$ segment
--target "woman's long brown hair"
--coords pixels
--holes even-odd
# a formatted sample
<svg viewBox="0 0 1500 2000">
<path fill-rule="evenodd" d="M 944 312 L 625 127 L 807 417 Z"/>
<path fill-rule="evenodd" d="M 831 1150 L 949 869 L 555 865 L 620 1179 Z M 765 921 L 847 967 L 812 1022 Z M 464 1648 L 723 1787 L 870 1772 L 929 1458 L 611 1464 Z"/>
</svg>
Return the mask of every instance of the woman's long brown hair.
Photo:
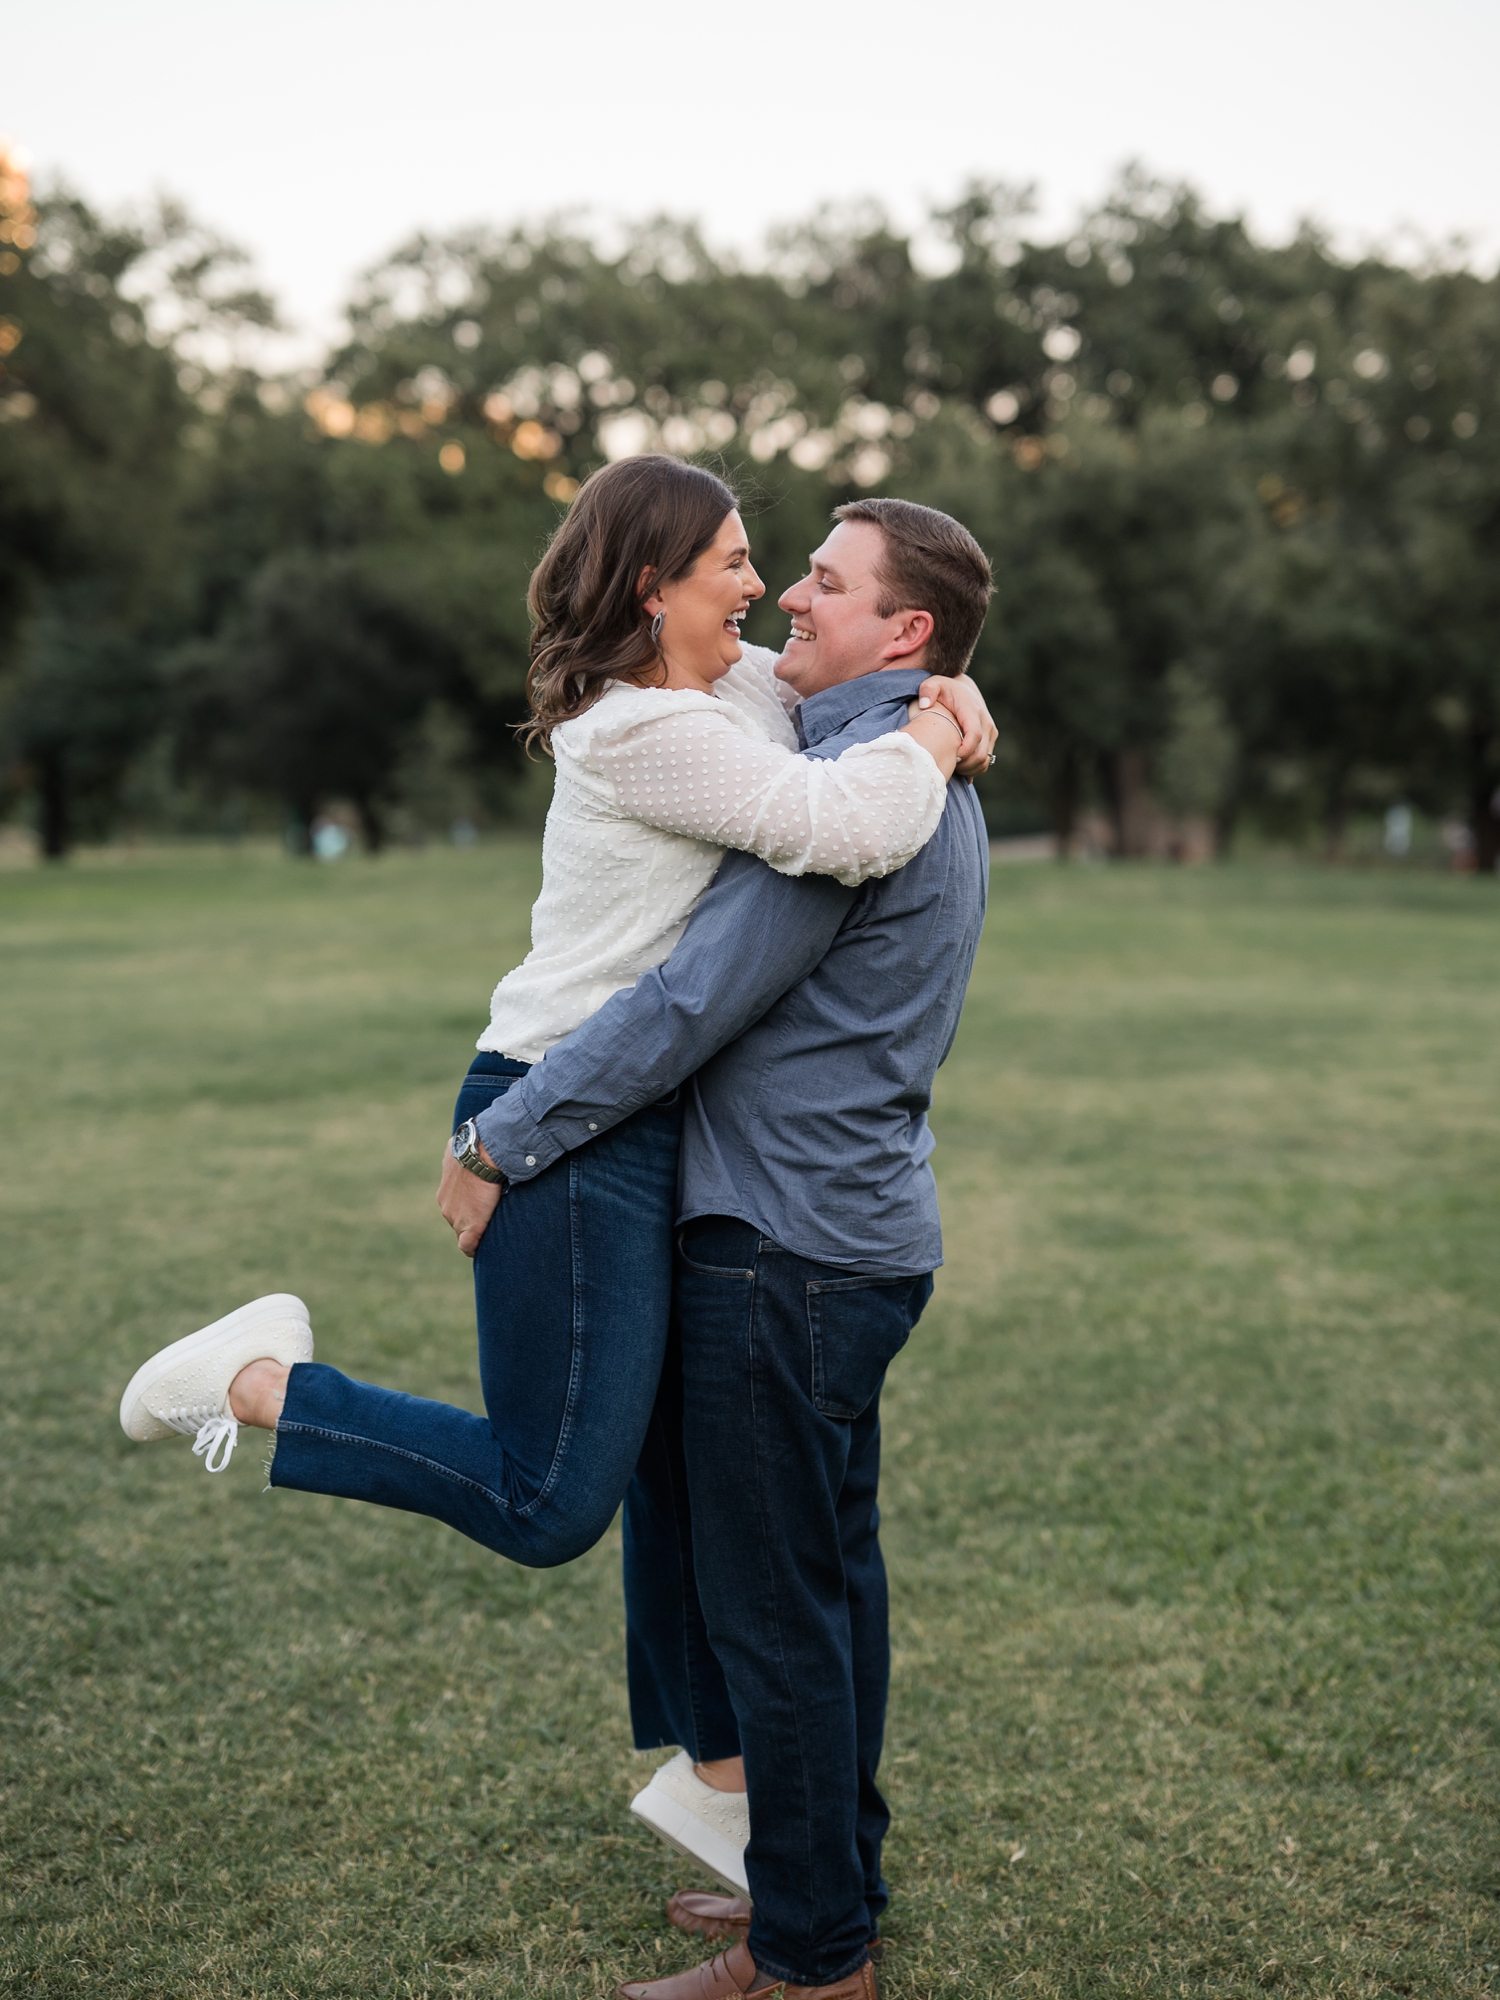
<svg viewBox="0 0 1500 2000">
<path fill-rule="evenodd" d="M 615 678 L 647 685 L 659 680 L 665 668 L 642 605 L 658 585 L 687 576 L 738 500 L 717 476 L 664 454 L 627 458 L 599 469 L 584 482 L 529 582 L 528 605 L 533 625 L 527 686 L 532 718 L 523 728 L 525 742 L 548 748 L 552 729 L 587 710 Z"/>
</svg>

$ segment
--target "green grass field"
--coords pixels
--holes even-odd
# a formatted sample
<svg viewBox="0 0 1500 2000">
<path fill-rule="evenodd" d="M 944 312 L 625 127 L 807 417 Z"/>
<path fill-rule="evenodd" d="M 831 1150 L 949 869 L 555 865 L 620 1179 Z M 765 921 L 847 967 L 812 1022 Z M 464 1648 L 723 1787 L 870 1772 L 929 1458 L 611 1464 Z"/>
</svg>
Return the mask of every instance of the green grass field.
<svg viewBox="0 0 1500 2000">
<path fill-rule="evenodd" d="M 1499 1995 L 1496 1513 L 1500 1435 L 1500 895 L 1486 882 L 1288 872 L 1034 869 L 1000 871 L 980 967 L 935 1112 L 950 1262 L 887 1391 L 886 1510 L 897 1664 L 886 1770 L 893 1807 L 887 2000 L 943 1995 Z M 314 868 L 264 854 L 161 855 L 0 877 L 4 1419 L 0 1682 L 0 1989 L 32 1996 L 598 1995 L 629 1971 L 693 1961 L 659 1914 L 679 1869 L 624 1811 L 644 1772 L 626 1733 L 617 1536 L 563 1572 L 518 1571 L 427 1520 L 263 1490 L 253 1433 L 225 1478 L 205 1478 L 185 1445 L 130 1446 L 116 1425 L 119 1390 L 146 1351 L 259 1292 L 289 1287 L 308 1299 L 322 1356 L 354 1373 L 478 1406 L 467 1271 L 430 1203 L 437 1152 L 493 979 L 522 953 L 539 857 L 524 843 Z"/>
</svg>

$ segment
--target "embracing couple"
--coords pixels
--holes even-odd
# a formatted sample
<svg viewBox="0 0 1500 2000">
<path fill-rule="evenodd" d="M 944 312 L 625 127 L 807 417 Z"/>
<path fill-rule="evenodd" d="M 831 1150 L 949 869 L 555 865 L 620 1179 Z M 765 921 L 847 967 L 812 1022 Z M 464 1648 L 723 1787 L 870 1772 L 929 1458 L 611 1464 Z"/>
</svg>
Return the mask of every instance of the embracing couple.
<svg viewBox="0 0 1500 2000">
<path fill-rule="evenodd" d="M 623 1500 L 629 1698 L 637 1748 L 681 1747 L 633 1803 L 638 1816 L 738 1894 L 674 1896 L 670 1920 L 728 1947 L 692 1972 L 623 1985 L 628 2000 L 708 2000 L 746 1994 L 873 1996 L 887 1811 L 877 1785 L 889 1675 L 886 1580 L 878 1541 L 879 1397 L 884 1375 L 927 1303 L 942 1249 L 926 1116 L 934 1074 L 952 1042 L 985 911 L 987 836 L 967 773 L 984 767 L 995 732 L 965 670 L 987 611 L 991 573 L 977 542 L 949 516 L 895 499 L 846 504 L 803 580 L 782 596 L 792 635 L 781 657 L 740 644 L 739 622 L 762 591 L 733 493 L 710 473 L 661 455 L 608 465 L 585 482 L 530 583 L 532 733 L 557 762 L 531 954 L 495 988 L 491 1019 L 460 1092 L 437 1200 L 474 1266 L 484 1416 L 359 1382 L 315 1361 L 306 1308 L 290 1294 L 257 1300 L 148 1359 L 124 1393 L 120 1420 L 133 1439 L 189 1435 L 210 1469 L 223 1468 L 243 1422 L 275 1432 L 271 1483 L 429 1514 L 518 1563 L 545 1568 L 576 1558 L 601 1538 Z"/>
</svg>

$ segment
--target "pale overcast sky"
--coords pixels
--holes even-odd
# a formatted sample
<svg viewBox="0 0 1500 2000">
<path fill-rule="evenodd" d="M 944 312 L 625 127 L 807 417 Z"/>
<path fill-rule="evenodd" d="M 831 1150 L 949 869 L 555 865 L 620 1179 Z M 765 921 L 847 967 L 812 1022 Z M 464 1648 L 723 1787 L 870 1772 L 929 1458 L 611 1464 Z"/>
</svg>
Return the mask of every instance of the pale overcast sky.
<svg viewBox="0 0 1500 2000">
<path fill-rule="evenodd" d="M 768 223 L 808 213 L 819 201 L 873 194 L 908 221 L 976 175 L 1039 183 L 1048 220 L 1065 223 L 1133 156 L 1279 235 L 1312 213 L 1354 248 L 1409 227 L 1431 239 L 1466 233 L 1487 269 L 1500 249 L 1500 0 L 1255 0 L 1251 7 L 1205 7 L 1200 0 L 1075 0 L 1068 7 L 1014 6 L 1006 0 L 773 0 L 737 9 L 672 0 L 519 6 L 504 0 L 262 0 L 254 7 L 179 0 L 52 0 L 9 17 L 0 132 L 26 149 L 39 176 L 61 175 L 105 207 L 168 190 L 254 252 L 263 276 L 309 339 L 331 329 L 352 276 L 416 228 L 516 219 L 579 203 L 616 217 L 666 210 L 700 219 L 712 240 L 750 248 Z"/>
</svg>

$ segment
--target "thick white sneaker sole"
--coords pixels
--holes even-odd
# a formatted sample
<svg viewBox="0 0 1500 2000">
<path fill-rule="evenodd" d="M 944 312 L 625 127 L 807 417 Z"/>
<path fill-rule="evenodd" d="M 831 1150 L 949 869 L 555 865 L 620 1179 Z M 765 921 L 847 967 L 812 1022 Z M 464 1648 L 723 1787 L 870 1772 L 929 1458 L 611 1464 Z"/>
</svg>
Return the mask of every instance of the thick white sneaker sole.
<svg viewBox="0 0 1500 2000">
<path fill-rule="evenodd" d="M 750 1837 L 748 1803 L 745 1794 L 718 1792 L 696 1776 L 691 1755 L 685 1750 L 656 1772 L 650 1782 L 631 1802 L 630 1811 L 670 1847 L 697 1864 L 738 1895 L 748 1896 L 749 1888 L 744 1865 L 744 1851 Z"/>
<path fill-rule="evenodd" d="M 230 1437 L 229 1452 L 237 1431 L 228 1403 L 230 1385 L 243 1367 L 265 1357 L 288 1365 L 313 1359 L 313 1339 L 305 1303 L 291 1294 L 273 1294 L 253 1301 L 212 1324 L 158 1351 L 137 1370 L 121 1398 L 120 1423 L 128 1438 L 144 1443 L 182 1434 L 202 1438 L 205 1429 L 213 1426 Z M 220 1451 L 217 1465 L 210 1454 L 209 1470 L 222 1470 L 229 1451 Z"/>
</svg>

